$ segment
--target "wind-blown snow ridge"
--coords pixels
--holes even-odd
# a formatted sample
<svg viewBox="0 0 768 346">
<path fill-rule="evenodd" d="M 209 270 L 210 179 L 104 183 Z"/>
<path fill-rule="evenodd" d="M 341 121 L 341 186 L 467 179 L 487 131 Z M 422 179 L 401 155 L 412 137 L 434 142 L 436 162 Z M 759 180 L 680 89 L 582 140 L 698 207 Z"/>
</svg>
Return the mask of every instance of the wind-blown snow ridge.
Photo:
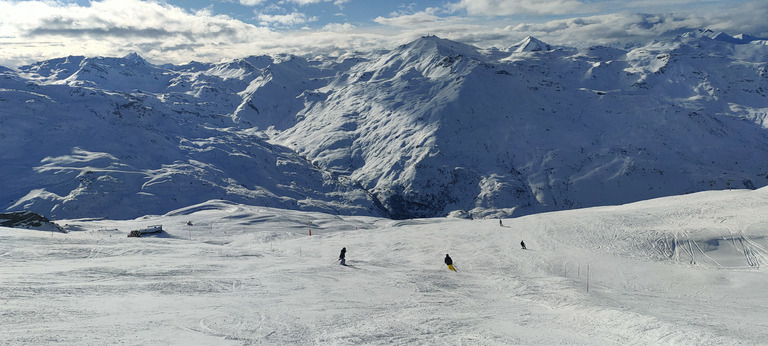
<svg viewBox="0 0 768 346">
<path fill-rule="evenodd" d="M 6 210 L 30 210 L 57 217 L 103 216 L 119 218 L 156 214 L 213 199 L 268 206 L 344 214 L 383 215 L 396 218 L 454 215 L 493 217 L 621 203 L 712 189 L 757 188 L 768 183 L 768 47 L 759 38 L 702 30 L 628 49 L 553 47 L 530 36 L 508 50 L 484 50 L 430 35 L 388 51 L 345 60 L 253 56 L 219 64 L 151 65 L 134 53 L 122 58 L 71 56 L 0 71 L 0 156 L 6 168 L 0 175 L 7 187 L 0 192 Z"/>
</svg>

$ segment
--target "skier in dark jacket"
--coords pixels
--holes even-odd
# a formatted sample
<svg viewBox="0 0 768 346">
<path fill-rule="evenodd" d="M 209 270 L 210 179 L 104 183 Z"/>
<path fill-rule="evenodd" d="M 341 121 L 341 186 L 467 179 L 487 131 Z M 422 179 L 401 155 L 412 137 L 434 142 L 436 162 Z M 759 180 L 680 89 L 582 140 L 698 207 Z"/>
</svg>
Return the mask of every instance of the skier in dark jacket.
<svg viewBox="0 0 768 346">
<path fill-rule="evenodd" d="M 448 254 L 446 254 L 445 259 L 445 263 L 448 267 L 450 270 L 455 271 L 457 270 L 454 268 L 452 260 Z"/>
<path fill-rule="evenodd" d="M 339 256 L 340 264 L 346 266 L 345 261 L 345 257 L 346 249 L 344 246 L 341 251 Z"/>
<path fill-rule="evenodd" d="M 520 241 L 522 242 L 520 243 L 522 248 L 523 249 L 527 249 L 525 244 L 524 241 Z"/>
</svg>

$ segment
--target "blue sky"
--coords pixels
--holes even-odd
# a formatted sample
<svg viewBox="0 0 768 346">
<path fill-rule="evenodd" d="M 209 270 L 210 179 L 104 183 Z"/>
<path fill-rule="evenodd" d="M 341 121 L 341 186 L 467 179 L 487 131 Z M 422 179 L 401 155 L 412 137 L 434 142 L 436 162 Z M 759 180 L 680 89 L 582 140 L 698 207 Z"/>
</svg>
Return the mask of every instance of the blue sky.
<svg viewBox="0 0 768 346">
<path fill-rule="evenodd" d="M 530 35 L 551 44 L 586 45 L 644 41 L 701 28 L 706 28 L 731 34 L 746 33 L 768 38 L 768 0 L 439 0 L 417 1 L 363 0 L 112 0 L 0 0 L 0 65 L 12 66 L 69 55 L 104 56 L 122 56 L 135 51 L 152 63 L 184 63 L 192 60 L 213 62 L 260 54 L 339 55 L 352 51 L 394 47 L 424 35 L 431 34 L 481 47 L 507 47 Z"/>
</svg>

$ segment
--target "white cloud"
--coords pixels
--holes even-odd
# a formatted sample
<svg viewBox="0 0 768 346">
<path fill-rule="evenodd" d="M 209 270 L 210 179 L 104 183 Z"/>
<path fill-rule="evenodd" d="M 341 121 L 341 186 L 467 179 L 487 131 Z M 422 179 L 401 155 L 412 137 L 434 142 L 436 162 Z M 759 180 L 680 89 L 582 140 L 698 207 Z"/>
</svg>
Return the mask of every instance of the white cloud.
<svg viewBox="0 0 768 346">
<path fill-rule="evenodd" d="M 213 56 L 223 54 L 208 48 L 226 45 L 236 45 L 256 39 L 268 39 L 277 35 L 271 30 L 244 23 L 226 16 L 211 14 L 208 9 L 192 13 L 167 4 L 151 1 L 127 0 L 103 0 L 84 6 L 48 1 L 0 2 L 0 44 L 7 48 L 0 51 L 0 63 L 13 65 L 44 59 L 68 55 L 109 56 L 119 56 L 135 51 L 151 60 L 166 62 L 183 62 L 192 58 L 204 60 L 219 59 Z"/>
<path fill-rule="evenodd" d="M 355 29 L 357 27 L 349 23 L 330 23 L 326 25 L 320 30 L 324 31 L 335 32 L 349 32 Z"/>
<path fill-rule="evenodd" d="M 304 5 L 312 4 L 330 1 L 331 0 L 288 0 L 288 2 L 295 3 L 303 6 Z"/>
<path fill-rule="evenodd" d="M 435 23 L 443 20 L 442 18 L 425 12 L 416 12 L 418 13 L 402 15 L 387 18 L 383 17 L 378 17 L 374 19 L 374 22 L 384 25 L 402 27 L 412 27 Z"/>
<path fill-rule="evenodd" d="M 449 6 L 452 10 L 464 10 L 471 16 L 485 16 L 489 17 L 532 14 L 535 15 L 556 15 L 580 13 L 587 13 L 596 9 L 594 5 L 577 0 L 462 0 L 457 3 Z"/>
<path fill-rule="evenodd" d="M 395 12 L 390 14 L 390 17 L 382 17 L 380 16 L 374 19 L 374 22 L 384 25 L 405 28 L 412 28 L 428 26 L 439 23 L 458 19 L 458 17 L 448 17 L 440 16 L 442 10 L 438 8 L 428 8 L 423 11 L 411 12 L 412 8 L 409 6 L 405 11 Z"/>
<path fill-rule="evenodd" d="M 308 18 L 305 14 L 297 12 L 293 12 L 288 14 L 282 15 L 259 14 L 257 17 L 262 25 L 294 26 L 304 24 L 308 22 L 312 22 L 317 20 L 317 17 L 310 17 Z"/>
<path fill-rule="evenodd" d="M 248 6 L 256 6 L 261 4 L 264 3 L 265 0 L 239 0 L 239 2 L 241 5 Z"/>
<path fill-rule="evenodd" d="M 504 9 L 500 1 L 481 0 L 478 5 L 487 5 L 484 11 L 473 10 L 478 16 L 459 16 L 457 11 L 448 16 L 435 7 L 415 13 L 413 7 L 374 20 L 380 25 L 372 26 L 332 23 L 315 30 L 287 30 L 318 19 L 298 12 L 279 15 L 263 14 L 257 19 L 270 26 L 251 25 L 229 17 L 212 13 L 211 8 L 190 12 L 163 2 L 132 0 L 103 0 L 85 6 L 45 0 L 20 2 L 0 0 L 0 65 L 10 66 L 69 55 L 104 56 L 121 56 L 134 51 L 153 63 L 184 63 L 190 60 L 217 61 L 253 55 L 280 53 L 317 55 L 323 53 L 343 54 L 348 51 L 390 48 L 428 34 L 485 47 L 493 45 L 503 47 L 531 35 L 552 44 L 596 44 L 635 39 L 642 40 L 698 28 L 709 28 L 735 34 L 743 32 L 768 37 L 768 22 L 764 19 L 768 9 L 768 0 L 744 1 L 738 6 L 724 6 L 717 9 L 643 14 L 624 12 L 551 20 L 538 19 L 534 22 L 513 22 L 507 17 L 495 17 L 478 14 L 491 12 L 491 5 L 497 6 L 500 14 Z"/>
<path fill-rule="evenodd" d="M 297 4 L 301 6 L 326 2 L 333 2 L 335 6 L 336 5 L 341 5 L 345 3 L 347 3 L 351 0 L 284 0 L 285 2 Z"/>
<path fill-rule="evenodd" d="M 15 3 L 3 2 L 0 8 L 0 27 L 21 37 L 34 38 L 38 35 L 65 37 L 86 36 L 99 34 L 105 37 L 142 36 L 163 37 L 195 35 L 210 36 L 210 27 L 217 27 L 216 31 L 234 34 L 253 27 L 225 16 L 215 16 L 205 9 L 193 14 L 176 7 L 160 3 L 135 0 L 106 0 L 94 2 L 89 6 L 65 5 L 50 2 L 30 1 Z"/>
<path fill-rule="evenodd" d="M 622 2 L 621 5 L 628 8 L 639 8 L 643 9 L 654 8 L 659 8 L 659 9 L 672 6 L 676 7 L 701 4 L 704 1 L 700 0 L 636 0 L 632 1 Z"/>
<path fill-rule="evenodd" d="M 615 13 L 603 15 L 549 21 L 541 23 L 526 23 L 509 26 L 504 30 L 512 35 L 516 33 L 532 35 L 556 44 L 574 45 L 579 43 L 594 44 L 615 42 L 638 41 L 645 41 L 656 37 L 674 35 L 678 34 L 683 31 L 705 28 L 727 32 L 731 34 L 744 33 L 749 33 L 760 36 L 768 36 L 768 24 L 764 20 L 764 13 L 768 13 L 768 3 L 757 6 L 750 5 L 716 12 L 698 13 L 657 13 L 653 14 L 633 13 Z"/>
</svg>

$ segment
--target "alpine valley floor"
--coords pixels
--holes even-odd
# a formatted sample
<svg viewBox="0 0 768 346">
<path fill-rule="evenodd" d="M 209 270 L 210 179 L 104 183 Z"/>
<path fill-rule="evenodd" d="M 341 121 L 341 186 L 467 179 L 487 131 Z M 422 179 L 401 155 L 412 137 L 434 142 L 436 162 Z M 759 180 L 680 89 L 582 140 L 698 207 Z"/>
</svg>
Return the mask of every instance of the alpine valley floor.
<svg viewBox="0 0 768 346">
<path fill-rule="evenodd" d="M 445 218 L 402 220 L 339 216 L 274 209 L 212 201 L 159 216 L 148 216 L 132 220 L 59 220 L 69 233 L 0 228 L 0 345 L 268 345 L 355 344 L 506 345 L 604 344 L 619 345 L 678 344 L 691 345 L 768 344 L 768 187 L 757 190 L 712 191 L 617 206 L 548 213 L 503 220 L 468 220 Z M 128 231 L 161 224 L 167 233 L 139 238 L 127 238 Z M 449 272 L 442 262 L 448 252 L 460 272 Z M 347 247 L 347 267 L 336 264 L 340 248 Z M 529 250 L 520 250 L 519 241 L 524 240 Z"/>
</svg>

